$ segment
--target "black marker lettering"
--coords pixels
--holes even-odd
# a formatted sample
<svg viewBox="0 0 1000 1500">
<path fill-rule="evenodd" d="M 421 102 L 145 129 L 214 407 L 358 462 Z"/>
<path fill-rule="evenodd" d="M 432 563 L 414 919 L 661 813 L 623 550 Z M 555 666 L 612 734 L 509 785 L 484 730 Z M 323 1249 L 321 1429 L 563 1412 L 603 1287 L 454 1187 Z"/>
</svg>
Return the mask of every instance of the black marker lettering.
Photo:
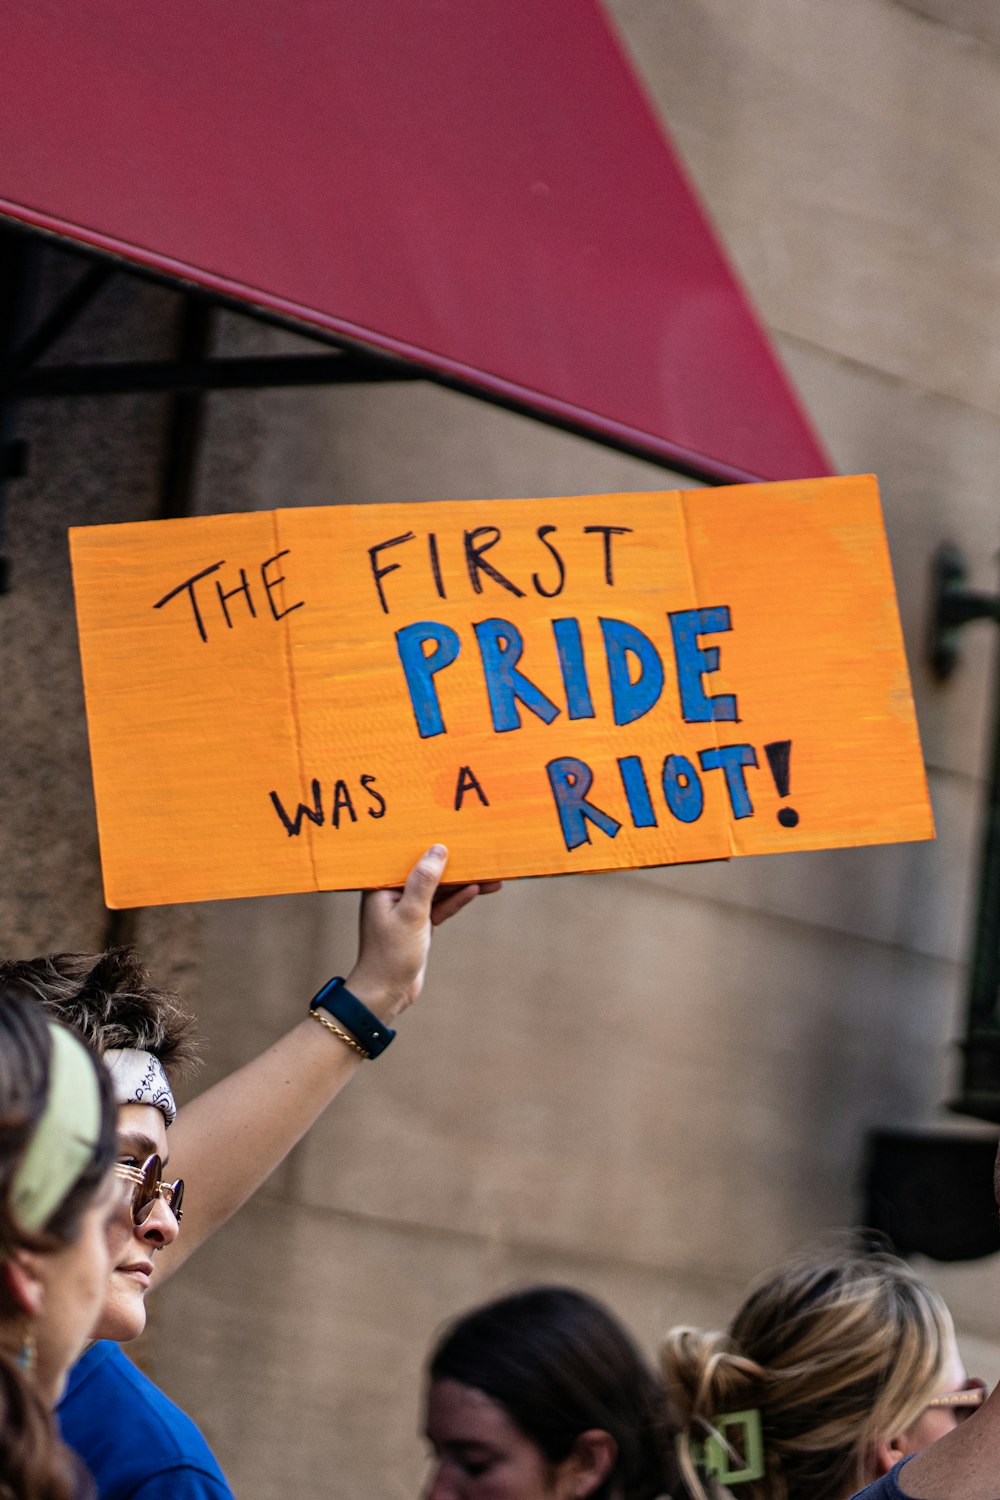
<svg viewBox="0 0 1000 1500">
<path fill-rule="evenodd" d="M 482 805 L 488 807 L 489 801 L 480 783 L 470 767 L 464 765 L 460 770 L 457 783 L 454 802 L 454 810 L 458 811 L 462 807 L 466 792 L 475 791 Z"/>
<path fill-rule="evenodd" d="M 269 795 L 277 813 L 290 837 L 300 835 L 304 816 L 318 826 L 322 826 L 324 819 L 319 779 L 312 779 L 311 788 L 313 800 L 313 809 L 299 802 L 294 821 L 289 818 L 276 792 L 272 790 Z"/>
<path fill-rule="evenodd" d="M 386 799 L 375 789 L 374 784 L 376 780 L 375 776 L 368 774 L 362 774 L 360 780 L 362 787 L 366 793 L 378 806 L 367 809 L 368 817 L 375 819 L 381 819 L 386 813 Z"/>
<path fill-rule="evenodd" d="M 239 594 L 244 594 L 252 618 L 256 618 L 256 611 L 252 599 L 245 569 L 240 568 L 241 584 L 227 592 L 223 590 L 221 583 L 216 581 L 216 587 L 223 612 L 229 629 L 233 629 L 232 620 L 228 608 L 228 600 Z"/>
<path fill-rule="evenodd" d="M 436 534 L 428 533 L 428 545 L 431 564 L 436 590 L 439 597 L 443 599 L 447 597 L 441 574 L 439 554 Z"/>
<path fill-rule="evenodd" d="M 558 584 L 552 589 L 546 589 L 542 584 L 537 573 L 532 574 L 533 584 L 537 592 L 544 597 L 549 598 L 557 597 L 562 591 L 565 582 L 566 570 L 561 556 L 553 544 L 546 540 L 549 534 L 557 530 L 556 525 L 544 525 L 537 528 L 536 534 L 538 538 L 553 556 L 559 571 Z"/>
<path fill-rule="evenodd" d="M 373 577 L 383 612 L 389 614 L 389 609 L 381 581 L 383 577 L 399 568 L 400 564 L 392 563 L 380 568 L 375 557 L 380 551 L 397 546 L 414 539 L 414 533 L 411 531 L 386 540 L 368 549 Z"/>
<path fill-rule="evenodd" d="M 272 596 L 272 590 L 285 581 L 284 574 L 273 580 L 268 579 L 266 570 L 270 565 L 289 553 L 289 549 L 284 549 L 268 559 L 261 565 L 261 576 L 267 595 L 269 605 L 273 616 L 276 621 L 293 611 L 303 606 L 304 601 L 300 601 L 283 610 L 276 609 Z"/>
<path fill-rule="evenodd" d="M 492 549 L 501 539 L 501 532 L 498 527 L 486 525 L 478 527 L 464 533 L 465 554 L 468 572 L 474 590 L 478 594 L 483 593 L 483 586 L 479 575 L 482 571 L 504 588 L 518 597 L 525 597 L 524 592 L 490 563 L 485 560 L 482 554 Z M 480 543 L 481 536 L 489 539 Z"/>
<path fill-rule="evenodd" d="M 195 589 L 195 584 L 200 580 L 210 575 L 223 566 L 225 559 L 193 575 L 177 587 L 166 594 L 153 605 L 153 609 L 159 609 L 172 599 L 187 589 L 201 641 L 207 642 L 207 636 L 201 614 L 198 607 Z"/>
<path fill-rule="evenodd" d="M 357 818 L 345 780 L 337 780 L 334 791 L 334 801 L 331 813 L 331 825 L 339 830 L 341 811 L 345 809 L 349 812 L 352 823 L 356 822 Z"/>
<path fill-rule="evenodd" d="M 587 526 L 583 528 L 585 534 L 602 534 L 604 538 L 604 562 L 605 582 L 611 587 L 614 583 L 611 542 L 611 536 L 629 534 L 634 530 L 630 527 L 606 526 Z"/>
</svg>

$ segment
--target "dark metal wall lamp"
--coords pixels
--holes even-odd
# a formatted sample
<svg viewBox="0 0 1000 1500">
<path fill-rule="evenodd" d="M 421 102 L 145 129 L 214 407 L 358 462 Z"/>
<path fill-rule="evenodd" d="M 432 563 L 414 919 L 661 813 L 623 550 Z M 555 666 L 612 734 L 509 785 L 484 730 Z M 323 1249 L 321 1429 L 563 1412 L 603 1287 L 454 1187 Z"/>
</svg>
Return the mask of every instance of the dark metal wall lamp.
<svg viewBox="0 0 1000 1500">
<path fill-rule="evenodd" d="M 929 646 L 930 663 L 936 679 L 941 682 L 948 681 L 960 660 L 959 639 L 962 626 L 979 619 L 991 619 L 1000 622 L 1000 594 L 987 594 L 966 587 L 967 569 L 964 554 L 954 545 L 945 543 L 939 548 L 932 562 L 932 586 Z"/>
<path fill-rule="evenodd" d="M 964 1059 L 960 1092 L 950 1106 L 953 1111 L 1000 1123 L 1000 662 L 995 672 L 995 698 L 989 758 L 990 765 L 982 832 L 976 917 L 970 960 L 965 1037 L 961 1044 Z M 933 562 L 933 590 L 929 645 L 932 670 L 939 681 L 946 682 L 960 662 L 960 633 L 971 621 L 989 619 L 1000 625 L 1000 592 L 990 595 L 966 587 L 966 561 L 957 547 L 941 546 Z"/>
<path fill-rule="evenodd" d="M 865 1167 L 863 1225 L 888 1238 L 901 1254 L 917 1252 L 945 1261 L 974 1259 L 1000 1251 L 1000 1233 L 993 1196 L 991 1164 L 997 1143 L 993 1133 L 938 1129 L 882 1129 L 870 1133 Z M 960 1044 L 963 1061 L 960 1088 L 948 1108 L 957 1113 L 1000 1124 L 1000 660 L 998 656 L 985 816 L 983 820 L 975 923 L 969 969 L 965 1034 Z M 944 544 L 933 558 L 928 647 L 931 668 L 938 682 L 947 682 L 960 663 L 962 631 L 977 619 L 1000 623 L 1000 592 L 991 595 L 968 587 L 966 559 L 956 547 Z"/>
</svg>

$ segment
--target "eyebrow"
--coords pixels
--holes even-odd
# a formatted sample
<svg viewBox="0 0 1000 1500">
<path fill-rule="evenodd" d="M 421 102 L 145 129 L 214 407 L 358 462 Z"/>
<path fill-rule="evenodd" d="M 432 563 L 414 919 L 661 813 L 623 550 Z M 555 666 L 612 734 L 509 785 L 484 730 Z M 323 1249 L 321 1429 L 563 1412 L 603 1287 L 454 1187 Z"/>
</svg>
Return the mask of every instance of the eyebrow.
<svg viewBox="0 0 1000 1500">
<path fill-rule="evenodd" d="M 144 1159 L 151 1155 L 159 1155 L 159 1148 L 153 1138 L 141 1132 L 126 1131 L 117 1133 L 117 1150 L 118 1154 L 126 1153 L 138 1156 Z M 164 1169 L 169 1161 L 169 1152 L 161 1158 L 161 1165 Z"/>
<path fill-rule="evenodd" d="M 455 1454 L 466 1454 L 473 1451 L 490 1456 L 500 1456 L 500 1451 L 494 1443 L 481 1439 L 459 1437 L 435 1441 L 428 1433 L 424 1433 L 426 1440 L 442 1451 L 446 1451 Z"/>
</svg>

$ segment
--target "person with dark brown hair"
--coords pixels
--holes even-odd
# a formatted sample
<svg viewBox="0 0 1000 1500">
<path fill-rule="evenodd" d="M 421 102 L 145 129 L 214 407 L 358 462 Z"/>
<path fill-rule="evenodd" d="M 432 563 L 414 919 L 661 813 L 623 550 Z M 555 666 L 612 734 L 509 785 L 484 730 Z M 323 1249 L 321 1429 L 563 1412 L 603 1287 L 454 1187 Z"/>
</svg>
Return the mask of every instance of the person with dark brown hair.
<svg viewBox="0 0 1000 1500">
<path fill-rule="evenodd" d="M 61 1394 L 69 1367 L 82 1350 L 103 1301 L 108 1275 L 124 1239 L 120 1210 L 122 1183 L 114 1177 L 115 1106 L 106 1070 L 71 1031 L 46 1019 L 31 998 L 7 983 L 0 988 L 0 1494 L 7 1500 L 65 1500 L 90 1492 L 90 1486 L 57 1436 L 47 1409 Z"/>
<path fill-rule="evenodd" d="M 654 1500 L 668 1493 L 670 1468 L 666 1403 L 660 1383 L 629 1335 L 606 1308 L 584 1293 L 562 1286 L 543 1286 L 517 1292 L 471 1310 L 446 1330 L 430 1357 L 425 1429 L 434 1457 L 425 1500 Z"/>
</svg>

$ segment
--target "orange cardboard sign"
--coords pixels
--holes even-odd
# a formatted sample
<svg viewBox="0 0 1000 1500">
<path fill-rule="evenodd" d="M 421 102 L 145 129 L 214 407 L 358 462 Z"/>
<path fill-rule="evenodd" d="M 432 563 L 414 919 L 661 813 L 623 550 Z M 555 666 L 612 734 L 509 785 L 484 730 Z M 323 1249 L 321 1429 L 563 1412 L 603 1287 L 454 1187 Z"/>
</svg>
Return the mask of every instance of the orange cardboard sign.
<svg viewBox="0 0 1000 1500">
<path fill-rule="evenodd" d="M 334 506 L 73 529 L 71 544 L 106 895 L 110 907 L 398 883 L 422 849 L 437 840 L 450 847 L 449 878 L 457 881 L 618 868 L 933 837 L 932 823 L 875 479 L 868 476 L 684 491 L 550 499 Z"/>
</svg>

